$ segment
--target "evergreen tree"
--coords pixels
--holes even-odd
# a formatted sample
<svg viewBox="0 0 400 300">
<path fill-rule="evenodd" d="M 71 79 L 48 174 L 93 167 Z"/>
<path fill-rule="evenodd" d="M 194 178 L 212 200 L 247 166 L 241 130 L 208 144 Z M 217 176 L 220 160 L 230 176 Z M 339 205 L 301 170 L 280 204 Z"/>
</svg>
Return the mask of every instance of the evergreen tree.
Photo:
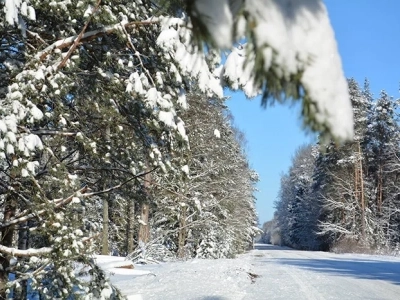
<svg viewBox="0 0 400 300">
<path fill-rule="evenodd" d="M 257 177 L 248 165 L 240 141 L 240 135 L 236 129 L 232 127 L 230 119 L 223 101 L 215 98 L 209 99 L 200 93 L 194 92 L 188 95 L 189 107 L 182 115 L 185 120 L 185 126 L 188 130 L 188 134 L 190 145 L 190 151 L 183 151 L 180 158 L 176 157 L 172 163 L 183 160 L 188 163 L 182 167 L 186 176 L 180 177 L 174 175 L 164 178 L 158 177 L 155 193 L 154 213 L 152 219 L 153 227 L 159 228 L 155 231 L 155 239 L 159 238 L 169 245 L 181 258 L 194 256 L 215 258 L 224 257 L 230 257 L 245 250 L 252 240 L 256 232 L 255 223 L 256 219 L 253 194 Z"/>
<path fill-rule="evenodd" d="M 335 240 L 348 239 L 368 243 L 367 238 L 370 227 L 370 217 L 368 207 L 369 198 L 366 191 L 365 158 L 365 151 L 363 147 L 364 143 L 368 113 L 370 105 L 367 98 L 364 96 L 354 79 L 349 79 L 349 90 L 350 96 L 353 106 L 355 125 L 355 133 L 354 140 L 350 141 L 339 147 L 329 147 L 327 155 L 335 159 L 327 159 L 334 164 L 327 168 L 331 176 L 330 185 L 323 195 L 325 201 L 326 214 L 325 219 L 321 224 L 321 234 L 327 234 L 329 231 L 335 235 Z"/>
<path fill-rule="evenodd" d="M 396 114 L 397 104 L 388 96 L 386 92 L 382 91 L 380 96 L 375 103 L 370 117 L 368 129 L 368 170 L 372 188 L 370 208 L 375 218 L 374 235 L 374 243 L 376 248 L 389 248 L 397 238 L 397 232 L 390 227 L 398 228 L 397 222 L 391 222 L 398 218 L 396 211 L 397 203 L 396 186 L 396 172 L 393 166 L 397 164 L 397 154 L 399 151 L 399 126 L 396 119 Z"/>
<path fill-rule="evenodd" d="M 277 227 L 279 228 L 282 241 L 285 245 L 299 249 L 318 249 L 318 239 L 316 234 L 317 228 L 317 221 L 319 214 L 319 207 L 315 202 L 312 193 L 313 174 L 315 162 L 316 150 L 314 146 L 308 145 L 298 149 L 293 159 L 292 165 L 288 174 L 283 176 L 281 182 L 281 190 L 276 205 L 276 209 Z"/>
</svg>

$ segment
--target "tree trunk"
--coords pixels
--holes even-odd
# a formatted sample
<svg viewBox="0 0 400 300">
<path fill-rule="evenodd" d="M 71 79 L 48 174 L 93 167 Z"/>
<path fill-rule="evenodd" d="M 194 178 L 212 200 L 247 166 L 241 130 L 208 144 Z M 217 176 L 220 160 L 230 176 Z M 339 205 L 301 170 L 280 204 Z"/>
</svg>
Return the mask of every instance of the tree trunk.
<svg viewBox="0 0 400 300">
<path fill-rule="evenodd" d="M 381 213 L 382 209 L 383 193 L 383 172 L 381 164 L 379 167 L 378 178 L 377 198 L 377 208 L 379 213 Z"/>
<path fill-rule="evenodd" d="M 145 200 L 143 201 L 141 205 L 140 216 L 141 221 L 139 227 L 139 239 L 138 237 L 139 242 L 143 242 L 144 244 L 148 243 L 150 236 L 149 215 L 149 204 L 148 204 L 150 192 L 149 190 L 151 178 L 151 174 L 147 173 L 144 178 Z"/>
<path fill-rule="evenodd" d="M 357 158 L 354 167 L 354 191 L 355 199 L 359 202 L 361 213 L 361 238 L 364 243 L 365 239 L 365 230 L 366 224 L 365 220 L 366 216 L 365 214 L 366 210 L 365 205 L 365 198 L 364 187 L 363 176 L 364 178 L 363 172 L 363 168 L 361 148 L 360 142 L 357 142 L 355 152 Z"/>
<path fill-rule="evenodd" d="M 28 234 L 27 225 L 28 227 L 28 222 L 24 222 L 19 225 L 18 238 L 18 249 L 22 250 L 26 250 L 27 248 Z"/>
<path fill-rule="evenodd" d="M 22 250 L 26 250 L 27 248 L 28 236 L 28 232 L 27 228 L 28 226 L 28 222 L 24 222 L 24 223 L 19 224 L 18 233 L 18 249 Z M 14 291 L 14 299 L 22 299 L 20 300 L 26 299 L 27 291 L 27 280 L 22 280 L 20 283 L 21 287 L 18 291 Z M 24 258 L 20 258 L 18 259 L 22 259 Z"/>
<path fill-rule="evenodd" d="M 149 223 L 148 225 L 149 219 L 149 205 L 146 203 L 142 203 L 141 206 L 140 217 L 141 221 L 139 227 L 139 242 L 143 242 L 144 244 L 148 243 L 149 239 Z"/>
<path fill-rule="evenodd" d="M 102 241 L 101 254 L 104 255 L 109 255 L 109 245 L 108 241 L 109 237 L 109 211 L 108 194 L 105 194 L 103 200 L 103 217 L 102 226 L 103 224 L 102 233 Z M 106 143 L 109 144 L 110 142 L 110 125 L 107 125 L 105 136 Z M 106 189 L 108 185 L 104 184 L 104 189 Z M 107 178 L 105 178 L 105 182 L 107 182 Z"/>
<path fill-rule="evenodd" d="M 358 162 L 358 158 L 357 161 L 355 165 L 354 172 L 354 187 L 355 197 L 358 202 L 360 197 L 359 192 L 359 181 L 358 174 L 359 176 Z"/>
<path fill-rule="evenodd" d="M 103 219 L 102 238 L 102 247 L 101 254 L 104 255 L 109 255 L 109 248 L 108 239 L 109 225 L 108 227 L 109 220 L 109 216 L 108 209 L 109 211 L 108 202 L 108 198 L 106 194 L 103 199 Z"/>
<path fill-rule="evenodd" d="M 185 256 L 185 249 L 184 249 L 186 242 L 187 236 L 186 238 L 187 233 L 186 226 L 186 213 L 187 207 L 185 206 L 183 206 L 181 212 L 179 226 L 180 226 L 179 230 L 178 241 L 178 257 L 180 258 L 184 258 Z"/>
<path fill-rule="evenodd" d="M 6 256 L 0 255 L 0 299 L 6 299 L 6 285 L 8 281 L 8 269 L 10 265 L 10 259 L 9 255 Z M 17 207 L 17 201 L 12 194 L 7 196 L 5 203 L 3 223 L 5 223 L 12 219 L 15 215 Z M 14 226 L 9 226 L 1 229 L 1 239 L 0 241 L 1 245 L 8 247 L 12 247 L 12 244 L 14 232 Z"/>
<path fill-rule="evenodd" d="M 135 203 L 132 199 L 128 202 L 127 209 L 127 231 L 126 229 L 127 234 L 126 238 L 127 242 L 127 254 L 132 253 L 134 249 L 134 237 L 133 239 L 134 232 L 133 230 L 135 218 Z"/>
<path fill-rule="evenodd" d="M 361 149 L 360 142 L 358 142 L 359 158 L 359 173 L 360 187 L 360 191 L 361 211 L 361 218 L 362 216 L 361 225 L 361 232 L 363 241 L 365 241 L 365 226 L 366 228 L 365 219 L 366 215 L 365 214 L 366 209 L 365 208 L 365 195 L 364 191 L 363 174 L 363 167 L 362 162 Z"/>
</svg>

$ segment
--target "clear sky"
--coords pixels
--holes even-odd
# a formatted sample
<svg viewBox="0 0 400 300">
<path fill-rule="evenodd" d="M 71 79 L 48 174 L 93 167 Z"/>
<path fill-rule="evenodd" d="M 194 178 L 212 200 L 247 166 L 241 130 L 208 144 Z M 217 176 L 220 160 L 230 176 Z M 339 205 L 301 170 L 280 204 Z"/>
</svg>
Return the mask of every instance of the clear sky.
<svg viewBox="0 0 400 300">
<path fill-rule="evenodd" d="M 381 90 L 385 90 L 395 98 L 399 98 L 400 68 L 400 0 L 327 0 L 325 1 L 338 44 L 344 70 L 346 76 L 355 78 L 362 87 L 365 78 L 369 79 L 372 92 L 377 96 Z M 302 130 L 299 115 L 299 107 L 293 107 L 276 105 L 265 110 L 260 107 L 260 99 L 249 101 L 240 93 L 232 93 L 228 105 L 234 116 L 236 125 L 246 134 L 248 155 L 251 166 L 261 175 L 257 195 L 257 208 L 261 225 L 265 221 L 272 219 L 274 210 L 273 205 L 278 193 L 280 182 L 280 175 L 289 168 L 293 154 L 298 147 L 315 139 L 313 135 L 307 134 Z"/>
</svg>

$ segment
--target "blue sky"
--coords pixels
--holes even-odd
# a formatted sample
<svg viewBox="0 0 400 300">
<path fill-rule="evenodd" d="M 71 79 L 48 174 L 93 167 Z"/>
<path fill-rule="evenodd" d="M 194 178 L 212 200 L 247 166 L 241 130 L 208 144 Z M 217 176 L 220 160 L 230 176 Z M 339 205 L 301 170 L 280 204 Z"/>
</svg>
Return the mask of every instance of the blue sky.
<svg viewBox="0 0 400 300">
<path fill-rule="evenodd" d="M 400 0 L 327 0 L 325 1 L 338 44 L 344 70 L 346 76 L 355 78 L 362 85 L 365 77 L 369 79 L 372 92 L 377 96 L 381 90 L 385 90 L 396 98 L 400 97 L 399 91 L 400 81 Z M 260 100 L 256 99 L 249 101 L 240 93 L 231 93 L 232 98 L 227 102 L 235 119 L 235 124 L 246 134 L 248 155 L 251 166 L 260 174 L 257 197 L 257 208 L 261 225 L 265 221 L 272 219 L 274 210 L 273 205 L 278 193 L 281 174 L 288 170 L 293 155 L 296 149 L 303 144 L 313 141 L 315 137 L 311 134 L 307 134 L 302 130 L 299 115 L 299 107 L 293 107 L 278 105 L 263 110 L 260 106 Z"/>
</svg>

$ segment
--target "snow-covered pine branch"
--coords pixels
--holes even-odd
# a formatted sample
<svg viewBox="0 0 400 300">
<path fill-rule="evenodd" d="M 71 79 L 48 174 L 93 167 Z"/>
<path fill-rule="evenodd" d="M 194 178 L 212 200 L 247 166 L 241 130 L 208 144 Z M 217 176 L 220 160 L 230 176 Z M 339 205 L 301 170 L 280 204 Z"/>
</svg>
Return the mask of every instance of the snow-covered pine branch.
<svg viewBox="0 0 400 300">
<path fill-rule="evenodd" d="M 196 37 L 224 49 L 229 49 L 233 43 L 245 39 L 246 43 L 230 53 L 220 76 L 234 89 L 243 89 L 249 98 L 262 93 L 264 102 L 271 101 L 270 98 L 281 99 L 282 95 L 291 99 L 303 99 L 303 116 L 305 125 L 324 134 L 330 134 L 341 140 L 351 139 L 353 135 L 353 117 L 346 80 L 344 76 L 335 38 L 325 6 L 321 0 L 277 0 L 267 1 L 257 0 L 243 1 L 239 0 L 231 1 L 226 0 L 220 1 L 196 0 L 188 7 L 189 14 L 194 21 L 194 33 L 199 33 Z"/>
</svg>

